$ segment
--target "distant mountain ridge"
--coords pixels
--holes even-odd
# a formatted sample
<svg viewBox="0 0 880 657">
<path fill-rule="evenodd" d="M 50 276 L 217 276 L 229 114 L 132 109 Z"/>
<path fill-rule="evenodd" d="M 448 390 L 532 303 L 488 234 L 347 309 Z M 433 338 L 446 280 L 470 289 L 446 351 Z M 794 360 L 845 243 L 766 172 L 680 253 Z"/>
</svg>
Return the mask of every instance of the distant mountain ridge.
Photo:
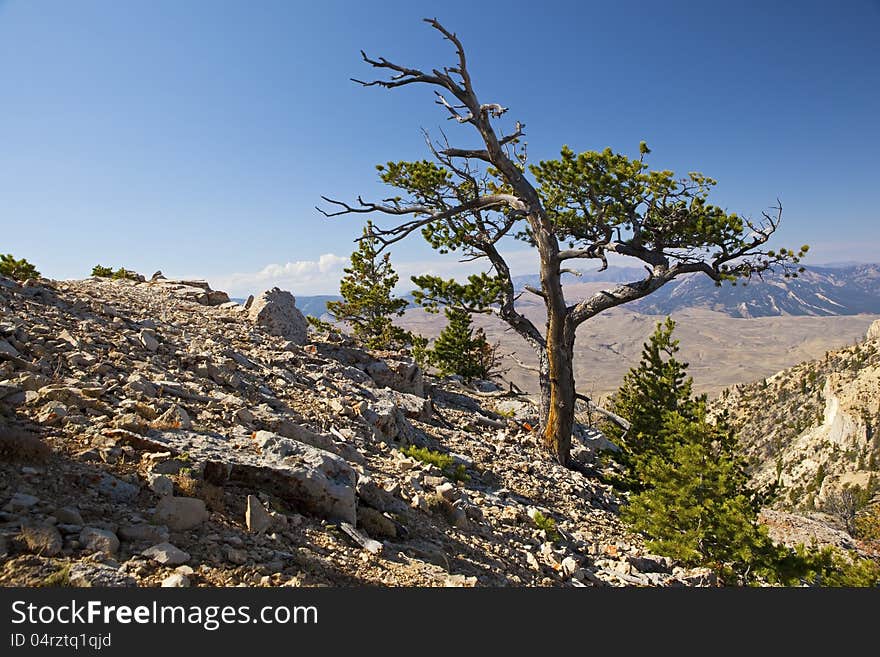
<svg viewBox="0 0 880 657">
<path fill-rule="evenodd" d="M 726 282 L 720 289 L 706 276 L 696 274 L 671 282 L 650 296 L 632 305 L 633 309 L 648 314 L 670 314 L 685 308 L 706 308 L 742 318 L 788 315 L 835 316 L 868 313 L 880 313 L 880 264 L 860 264 L 839 267 L 810 266 L 796 278 L 787 279 L 780 273 L 766 274 L 763 278 L 734 286 Z"/>
<path fill-rule="evenodd" d="M 690 275 L 673 281 L 643 300 L 626 305 L 630 309 L 645 314 L 668 315 L 690 308 L 706 308 L 740 318 L 781 316 L 831 316 L 867 314 L 880 314 L 880 264 L 831 263 L 826 265 L 809 266 L 795 279 L 787 279 L 780 273 L 766 274 L 763 279 L 754 279 L 746 284 L 715 286 L 713 281 L 701 274 Z M 644 268 L 612 266 L 604 271 L 590 271 L 578 276 L 563 273 L 563 284 L 600 282 L 619 283 L 641 280 L 645 275 Z M 336 295 L 297 296 L 297 305 L 304 314 L 320 317 L 326 313 L 326 301 L 342 299 Z M 539 287 L 541 281 L 538 274 L 514 276 L 512 280 L 516 291 L 521 291 L 527 286 Z M 403 295 L 412 303 L 412 295 Z"/>
</svg>

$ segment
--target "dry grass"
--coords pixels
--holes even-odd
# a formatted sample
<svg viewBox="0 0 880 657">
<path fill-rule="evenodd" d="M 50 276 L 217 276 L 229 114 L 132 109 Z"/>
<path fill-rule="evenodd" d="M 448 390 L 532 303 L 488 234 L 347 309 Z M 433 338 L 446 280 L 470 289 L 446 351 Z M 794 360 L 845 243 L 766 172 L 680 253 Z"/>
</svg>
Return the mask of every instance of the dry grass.
<svg viewBox="0 0 880 657">
<path fill-rule="evenodd" d="M 51 453 L 51 448 L 39 437 L 29 432 L 20 429 L 7 427 L 0 427 L 0 461 L 12 463 L 41 463 L 46 461 Z"/>
<path fill-rule="evenodd" d="M 225 512 L 226 508 L 224 489 L 208 482 L 194 478 L 190 474 L 186 472 L 175 477 L 175 482 L 182 495 L 199 498 L 204 501 L 209 510 L 221 513 Z"/>
</svg>

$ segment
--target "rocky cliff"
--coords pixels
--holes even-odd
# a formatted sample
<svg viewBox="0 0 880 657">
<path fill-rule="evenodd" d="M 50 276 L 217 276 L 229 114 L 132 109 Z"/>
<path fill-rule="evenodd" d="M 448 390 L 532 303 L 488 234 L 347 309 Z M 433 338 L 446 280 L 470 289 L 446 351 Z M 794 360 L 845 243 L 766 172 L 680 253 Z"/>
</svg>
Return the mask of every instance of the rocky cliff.
<svg viewBox="0 0 880 657">
<path fill-rule="evenodd" d="M 479 391 L 425 377 L 404 353 L 367 353 L 337 335 L 310 335 L 291 295 L 275 289 L 241 306 L 202 282 L 155 280 L 0 281 L 0 585 L 72 584 L 84 586 L 351 585 L 696 585 L 710 581 L 705 570 L 684 571 L 666 559 L 646 554 L 639 539 L 626 533 L 617 520 L 617 498 L 588 471 L 565 470 L 545 458 L 528 426 L 535 412 L 530 404 L 484 383 Z M 596 449 L 587 431 L 576 456 L 588 465 Z"/>
<path fill-rule="evenodd" d="M 776 506 L 807 510 L 821 508 L 830 495 L 849 484 L 867 488 L 872 477 L 880 474 L 880 381 L 880 322 L 874 322 L 864 340 L 847 348 L 827 353 L 824 358 L 798 365 L 752 384 L 735 386 L 724 391 L 714 406 L 715 412 L 729 412 L 750 463 L 755 484 L 766 486 L 778 482 L 782 491 Z"/>
</svg>

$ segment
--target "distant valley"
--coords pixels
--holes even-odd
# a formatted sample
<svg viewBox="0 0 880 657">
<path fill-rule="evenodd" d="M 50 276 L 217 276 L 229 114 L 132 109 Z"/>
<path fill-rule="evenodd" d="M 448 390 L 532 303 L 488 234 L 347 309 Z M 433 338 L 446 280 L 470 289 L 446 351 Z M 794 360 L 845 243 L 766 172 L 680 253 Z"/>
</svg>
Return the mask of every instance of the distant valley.
<svg viewBox="0 0 880 657">
<path fill-rule="evenodd" d="M 598 316 L 579 328 L 575 369 L 580 390 L 596 397 L 615 391 L 625 371 L 639 360 L 640 348 L 658 320 L 669 314 L 679 323 L 677 334 L 699 391 L 715 394 L 729 385 L 753 381 L 860 340 L 874 319 L 880 316 L 880 264 L 847 264 L 839 266 L 811 266 L 795 280 L 772 274 L 747 285 L 717 287 L 706 276 L 691 276 L 672 282 L 646 299 Z M 636 268 L 611 267 L 604 272 L 588 272 L 579 277 L 565 274 L 564 281 L 569 304 L 616 283 L 639 279 L 644 272 Z M 488 317 L 478 317 L 476 323 L 484 327 L 491 341 L 501 343 L 501 354 L 514 353 L 523 363 L 534 365 L 534 356 L 517 335 L 511 333 L 501 321 Z M 399 322 L 407 328 L 432 337 L 438 335 L 445 322 L 443 315 L 429 314 L 413 306 Z M 544 307 L 539 298 L 525 291 L 520 301 L 523 312 L 539 326 L 544 323 Z M 535 391 L 535 374 L 510 362 L 506 377 L 527 390 Z M 300 297 L 296 303 L 306 314 L 321 315 L 327 300 L 340 298 L 330 296 Z M 525 286 L 538 284 L 537 275 L 515 277 L 514 284 L 521 292 Z"/>
</svg>

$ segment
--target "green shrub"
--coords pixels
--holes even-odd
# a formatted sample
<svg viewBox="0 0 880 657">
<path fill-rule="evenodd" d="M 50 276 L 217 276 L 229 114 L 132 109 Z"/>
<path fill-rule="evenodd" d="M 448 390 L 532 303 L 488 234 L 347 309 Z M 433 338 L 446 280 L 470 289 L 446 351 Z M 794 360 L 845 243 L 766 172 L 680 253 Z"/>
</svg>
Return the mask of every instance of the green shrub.
<svg viewBox="0 0 880 657">
<path fill-rule="evenodd" d="M 0 254 L 0 274 L 7 276 L 19 281 L 40 277 L 40 272 L 36 270 L 35 266 L 25 259 L 17 259 L 11 254 Z"/>
<path fill-rule="evenodd" d="M 562 538 L 557 529 L 555 520 L 542 514 L 540 511 L 536 511 L 532 519 L 535 525 L 540 529 L 544 531 L 548 541 L 555 543 L 559 542 Z"/>
<path fill-rule="evenodd" d="M 39 585 L 42 587 L 71 587 L 70 578 L 71 565 L 67 562 L 58 570 L 45 578 Z"/>
<path fill-rule="evenodd" d="M 399 279 L 391 264 L 389 253 L 381 254 L 382 244 L 375 235 L 372 223 L 368 222 L 358 243 L 358 249 L 351 254 L 351 265 L 344 269 L 344 275 L 340 282 L 341 301 L 330 301 L 326 303 L 327 312 L 337 321 L 346 323 L 350 328 L 355 339 L 369 349 L 395 349 L 408 344 L 409 333 L 393 324 L 392 318 L 402 316 L 408 305 L 408 300 L 394 296 L 393 291 Z"/>
<path fill-rule="evenodd" d="M 114 271 L 111 267 L 106 267 L 99 264 L 94 266 L 92 270 L 92 276 L 116 279 L 125 279 L 138 281 L 141 280 L 140 276 L 134 271 L 121 267 Z"/>
<path fill-rule="evenodd" d="M 400 449 L 404 455 L 434 466 L 441 470 L 447 478 L 457 481 L 467 481 L 469 477 L 464 466 L 460 464 L 456 464 L 455 460 L 447 454 L 425 448 L 421 448 L 411 445 Z"/>
<path fill-rule="evenodd" d="M 138 276 L 136 272 L 122 268 L 118 268 L 112 275 L 112 279 L 121 279 L 138 280 Z"/>
</svg>

